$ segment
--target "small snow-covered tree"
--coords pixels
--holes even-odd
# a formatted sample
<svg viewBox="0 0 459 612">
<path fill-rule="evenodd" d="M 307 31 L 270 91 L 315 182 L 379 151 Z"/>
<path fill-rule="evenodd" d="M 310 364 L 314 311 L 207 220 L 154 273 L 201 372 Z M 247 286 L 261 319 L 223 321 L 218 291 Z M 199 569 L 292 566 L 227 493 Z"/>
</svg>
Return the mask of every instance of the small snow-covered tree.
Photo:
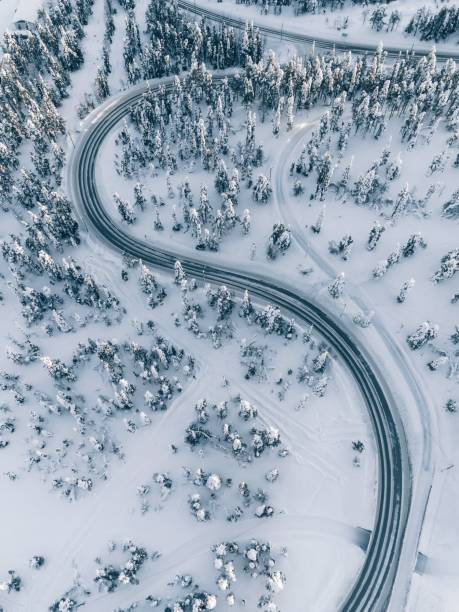
<svg viewBox="0 0 459 612">
<path fill-rule="evenodd" d="M 245 290 L 239 311 L 239 315 L 242 317 L 246 318 L 250 318 L 254 311 L 254 309 L 248 290 Z"/>
<path fill-rule="evenodd" d="M 411 350 L 417 350 L 423 346 L 431 340 L 436 338 L 438 334 L 439 329 L 438 325 L 433 325 L 428 321 L 424 321 L 418 328 L 415 332 L 407 336 L 407 343 Z"/>
<path fill-rule="evenodd" d="M 397 297 L 397 301 L 400 303 L 404 303 L 406 299 L 408 292 L 413 288 L 415 284 L 415 280 L 412 278 L 403 283 L 403 284 Z"/>
<path fill-rule="evenodd" d="M 199 205 L 197 210 L 200 222 L 203 224 L 206 224 L 212 220 L 213 213 L 213 209 L 209 201 L 207 187 L 203 183 L 200 190 L 200 198 Z"/>
<path fill-rule="evenodd" d="M 118 194 L 114 194 L 114 199 L 117 206 L 118 211 L 123 221 L 129 224 L 133 224 L 137 219 L 133 209 L 129 202 L 122 200 Z"/>
<path fill-rule="evenodd" d="M 311 229 L 314 233 L 319 234 L 322 228 L 323 223 L 325 216 L 326 209 L 326 205 L 324 204 L 315 223 L 311 225 Z"/>
<path fill-rule="evenodd" d="M 105 70 L 101 67 L 99 67 L 97 73 L 95 81 L 95 90 L 96 96 L 98 101 L 101 102 L 107 98 L 110 94 L 110 90 L 107 78 L 107 74 Z"/>
<path fill-rule="evenodd" d="M 277 223 L 273 226 L 273 230 L 268 240 L 267 253 L 268 259 L 275 259 L 280 251 L 283 255 L 288 250 L 291 244 L 291 228 L 282 223 Z"/>
<path fill-rule="evenodd" d="M 363 312 L 357 313 L 353 318 L 353 322 L 358 326 L 364 329 L 368 328 L 371 324 L 374 317 L 374 311 L 370 311 L 367 315 Z"/>
<path fill-rule="evenodd" d="M 409 257 L 413 255 L 418 247 L 425 248 L 427 247 L 427 244 L 420 233 L 417 233 L 410 236 L 408 240 L 402 248 L 402 253 L 404 257 Z"/>
<path fill-rule="evenodd" d="M 317 179 L 317 183 L 316 187 L 315 196 L 320 195 L 320 200 L 323 201 L 330 184 L 334 169 L 331 154 L 327 151 L 322 158 L 318 161 L 317 168 L 318 172 Z"/>
<path fill-rule="evenodd" d="M 174 265 L 174 281 L 177 285 L 181 285 L 182 283 L 186 278 L 186 274 L 180 261 L 177 260 Z"/>
<path fill-rule="evenodd" d="M 252 192 L 253 199 L 257 202 L 262 204 L 266 204 L 270 198 L 272 193 L 272 189 L 270 181 L 268 177 L 262 174 L 260 174 L 257 179 L 256 183 L 253 187 Z"/>
<path fill-rule="evenodd" d="M 323 374 L 329 362 L 330 356 L 328 350 L 323 350 L 313 359 L 312 366 L 313 372 Z"/>
<path fill-rule="evenodd" d="M 68 382 L 76 382 L 76 376 L 72 368 L 67 366 L 61 361 L 58 359 L 53 359 L 49 356 L 45 356 L 41 358 L 43 364 L 49 372 L 50 376 L 56 380 L 65 380 Z"/>
<path fill-rule="evenodd" d="M 367 245 L 368 250 L 370 251 L 374 250 L 382 235 L 385 230 L 385 228 L 379 221 L 375 221 L 375 222 L 369 234 Z"/>
<path fill-rule="evenodd" d="M 329 242 L 329 252 L 333 254 L 338 254 L 343 258 L 341 259 L 347 260 L 352 250 L 353 245 L 354 241 L 351 235 L 347 234 L 338 242 L 334 241 L 334 240 Z"/>
<path fill-rule="evenodd" d="M 459 219 L 459 189 L 457 189 L 452 195 L 450 199 L 443 205 L 442 210 L 442 215 L 450 219 Z"/>
<path fill-rule="evenodd" d="M 215 188 L 219 193 L 223 193 L 227 191 L 229 186 L 229 178 L 227 168 L 224 160 L 220 158 L 217 162 L 217 167 L 215 177 Z"/>
<path fill-rule="evenodd" d="M 250 232 L 251 222 L 250 210 L 245 208 L 241 221 L 242 230 L 245 235 L 249 233 Z"/>
<path fill-rule="evenodd" d="M 146 203 L 146 199 L 144 195 L 143 190 L 144 189 L 142 184 L 138 182 L 134 187 L 134 206 L 138 208 L 138 209 L 142 211 L 145 209 Z"/>
<path fill-rule="evenodd" d="M 440 269 L 435 273 L 432 280 L 436 283 L 445 280 L 452 278 L 459 269 L 459 248 L 450 251 L 444 256 L 442 257 Z"/>
<path fill-rule="evenodd" d="M 330 295 L 334 299 L 338 299 L 343 295 L 345 282 L 345 275 L 342 271 L 336 278 L 328 287 L 328 291 Z"/>
<path fill-rule="evenodd" d="M 217 292 L 216 306 L 219 320 L 225 319 L 229 317 L 234 307 L 234 303 L 233 296 L 231 292 L 226 286 L 222 285 Z"/>
<path fill-rule="evenodd" d="M 153 308 L 162 303 L 166 296 L 166 292 L 164 288 L 156 279 L 152 271 L 141 262 L 140 267 L 140 275 L 139 282 L 142 292 L 148 296 L 148 304 Z"/>
</svg>

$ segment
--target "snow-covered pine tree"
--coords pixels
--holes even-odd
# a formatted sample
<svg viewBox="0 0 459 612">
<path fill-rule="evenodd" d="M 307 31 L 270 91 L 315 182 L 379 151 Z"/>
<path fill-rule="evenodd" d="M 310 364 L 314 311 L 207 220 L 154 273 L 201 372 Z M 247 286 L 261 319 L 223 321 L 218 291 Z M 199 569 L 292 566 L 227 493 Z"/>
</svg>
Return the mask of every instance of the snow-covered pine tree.
<svg viewBox="0 0 459 612">
<path fill-rule="evenodd" d="M 408 292 L 413 288 L 415 284 L 415 280 L 412 278 L 404 282 L 397 297 L 397 301 L 400 303 L 404 303 L 406 299 Z"/>
<path fill-rule="evenodd" d="M 372 252 L 376 247 L 382 235 L 385 230 L 385 228 L 379 221 L 375 221 L 370 231 L 367 243 L 367 249 Z"/>
<path fill-rule="evenodd" d="M 333 299 L 337 299 L 341 297 L 344 292 L 345 279 L 345 275 L 342 271 L 328 287 L 328 291 L 330 295 Z"/>
<path fill-rule="evenodd" d="M 415 332 L 407 336 L 407 343 L 411 350 L 417 350 L 422 347 L 431 340 L 436 338 L 438 334 L 439 330 L 438 325 L 432 325 L 429 321 L 425 321 L 419 326 Z"/>
</svg>

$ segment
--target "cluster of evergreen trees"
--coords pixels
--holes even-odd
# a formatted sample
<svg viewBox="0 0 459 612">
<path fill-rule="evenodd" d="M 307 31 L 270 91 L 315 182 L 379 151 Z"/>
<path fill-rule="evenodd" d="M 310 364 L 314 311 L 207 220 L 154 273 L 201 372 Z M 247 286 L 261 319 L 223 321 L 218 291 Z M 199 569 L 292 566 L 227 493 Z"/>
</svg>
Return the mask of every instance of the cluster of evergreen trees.
<svg viewBox="0 0 459 612">
<path fill-rule="evenodd" d="M 151 413 L 166 410 L 173 398 L 182 391 L 184 378 L 194 376 L 195 363 L 192 357 L 158 334 L 152 334 L 144 344 L 134 341 L 120 343 L 103 338 L 96 339 L 88 338 L 86 342 L 79 342 L 67 364 L 58 358 L 42 355 L 38 346 L 27 343 L 17 344 L 16 350 L 9 352 L 9 357 L 16 363 L 23 363 L 26 356 L 29 364 L 39 358 L 52 380 L 56 390 L 51 394 L 35 389 L 34 394 L 34 409 L 31 413 L 29 426 L 33 434 L 28 441 L 27 460 L 29 469 L 34 468 L 53 475 L 52 487 L 66 498 L 75 499 L 81 491 L 91 491 L 98 478 L 106 479 L 108 466 L 107 455 L 122 457 L 121 449 L 114 435 L 122 421 L 127 431 L 131 433 L 151 423 Z M 101 371 L 112 393 L 97 395 L 88 399 L 78 391 L 77 384 L 85 369 L 93 366 Z M 56 422 L 72 431 L 70 441 L 63 449 L 59 445 L 60 438 L 52 436 Z M 0 434 L 9 425 L 0 421 Z M 149 331 L 154 333 L 154 324 L 150 321 Z M 11 383 L 18 388 L 18 380 Z"/>
<path fill-rule="evenodd" d="M 365 6 L 369 4 L 381 3 L 381 0 L 236 0 L 236 4 L 255 5 L 259 6 L 261 11 L 266 14 L 272 11 L 275 14 L 280 15 L 284 6 L 292 6 L 294 10 L 295 14 L 299 14 L 310 13 L 314 14 L 330 10 L 332 11 L 341 9 L 347 5 L 360 5 Z M 383 2 L 389 3 L 393 0 L 383 0 Z"/>
<path fill-rule="evenodd" d="M 65 247 L 78 245 L 80 241 L 78 226 L 73 214 L 70 201 L 59 189 L 65 157 L 60 141 L 65 132 L 64 120 L 57 110 L 63 99 L 68 96 L 70 73 L 81 67 L 83 60 L 81 45 L 92 9 L 93 0 L 58 0 L 39 10 L 37 20 L 28 30 L 5 33 L 3 44 L 4 53 L 0 61 L 0 193 L 5 212 L 7 205 L 14 206 L 23 225 L 24 236 L 12 235 L 1 242 L 3 258 L 8 262 L 12 276 L 11 287 L 18 296 L 23 315 L 29 325 L 41 321 L 49 314 L 45 327 L 47 333 L 71 331 L 73 326 L 65 317 L 61 309 L 63 297 L 46 286 L 34 287 L 31 282 L 32 278 L 47 275 L 51 284 L 58 287 L 78 304 L 88 306 L 95 311 L 118 310 L 118 300 L 104 287 L 98 286 L 94 279 L 71 259 L 62 259 L 61 255 Z M 30 163 L 22 158 L 30 151 Z"/>
<path fill-rule="evenodd" d="M 147 41 L 142 40 L 133 8 L 127 11 L 123 56 L 129 83 L 135 83 L 142 79 L 149 79 L 182 72 L 188 70 L 195 61 L 204 62 L 215 70 L 237 65 L 244 65 L 249 58 L 253 61 L 260 61 L 263 50 L 261 35 L 252 25 L 248 24 L 242 33 L 230 27 L 212 25 L 204 21 L 197 22 L 178 9 L 175 0 L 150 0 L 145 14 Z"/>
<path fill-rule="evenodd" d="M 6 32 L 4 36 L 0 72 L 0 196 L 7 200 L 13 195 L 19 203 L 31 207 L 38 184 L 44 181 L 49 184 L 60 184 L 60 176 L 64 161 L 64 154 L 57 137 L 65 133 L 64 123 L 57 109 L 63 99 L 68 96 L 70 81 L 69 73 L 80 68 L 83 62 L 81 43 L 84 36 L 84 28 L 92 11 L 93 0 L 79 0 L 73 3 L 68 0 L 60 0 L 39 11 L 35 27 L 22 32 Z M 24 140 L 30 141 L 33 147 L 30 157 L 36 172 L 23 173 L 22 181 L 27 192 L 13 190 L 13 175 L 19 165 L 19 147 Z M 48 201 L 44 205 L 52 208 L 52 202 Z"/>
<path fill-rule="evenodd" d="M 400 11 L 396 10 L 392 11 L 389 15 L 385 6 L 379 6 L 373 10 L 369 18 L 370 23 L 372 28 L 379 32 L 385 28 L 386 28 L 386 31 L 393 31 L 401 20 L 401 15 Z"/>
<path fill-rule="evenodd" d="M 275 599 L 276 595 L 284 589 L 286 578 L 284 572 L 279 569 L 279 560 L 276 555 L 271 544 L 267 541 L 252 539 L 245 543 L 235 541 L 227 542 L 223 541 L 213 546 L 212 550 L 215 556 L 213 564 L 218 574 L 216 582 L 218 588 L 226 598 L 226 603 L 231 606 L 235 604 L 234 584 L 243 573 L 247 574 L 253 581 L 258 579 L 265 582 L 265 589 L 258 599 L 257 608 L 274 612 L 279 609 Z"/>
<path fill-rule="evenodd" d="M 106 565 L 102 565 L 97 569 L 94 581 L 98 586 L 99 589 L 108 592 L 114 592 L 120 585 L 139 584 L 138 573 L 144 564 L 149 558 L 154 559 L 158 557 L 160 553 L 153 553 L 151 556 L 144 547 L 137 545 L 131 541 L 122 544 L 122 551 L 127 556 L 127 560 L 121 565 L 110 564 Z"/>
<path fill-rule="evenodd" d="M 36 23 L 29 30 L 5 32 L 2 46 L 3 52 L 0 62 L 0 197 L 5 215 L 11 205 L 15 206 L 17 216 L 22 220 L 24 236 L 12 235 L 1 242 L 2 256 L 8 263 L 13 278 L 8 284 L 17 296 L 27 325 L 46 320 L 44 328 L 48 334 L 71 331 L 73 326 L 65 317 L 62 310 L 63 297 L 46 286 L 33 286 L 31 278 L 47 274 L 52 285 L 59 283 L 61 291 L 66 293 L 78 303 L 89 305 L 96 309 L 118 308 L 118 301 L 104 288 L 98 287 L 93 278 L 80 272 L 76 276 L 69 273 L 76 268 L 64 261 L 62 266 L 55 258 L 55 253 L 61 253 L 66 246 L 76 246 L 80 243 L 78 227 L 68 199 L 59 189 L 66 155 L 59 141 L 65 133 L 64 121 L 57 108 L 67 96 L 71 72 L 81 67 L 83 61 L 81 43 L 92 9 L 93 0 L 60 0 L 39 10 Z M 30 160 L 24 159 L 28 153 Z"/>
<path fill-rule="evenodd" d="M 374 56 L 354 57 L 350 54 L 309 57 L 305 59 L 295 57 L 282 67 L 273 54 L 259 62 L 248 61 L 243 72 L 228 80 L 214 85 L 210 73 L 202 66 L 195 64 L 186 80 L 177 83 L 175 91 L 158 94 L 147 94 L 131 116 L 135 123 L 147 119 L 153 128 L 157 128 L 161 120 L 167 124 L 178 112 L 173 106 L 175 101 L 183 97 L 210 105 L 215 114 L 219 112 L 231 116 L 233 100 L 238 100 L 247 107 L 258 106 L 262 122 L 267 112 L 280 110 L 285 114 L 296 109 L 307 109 L 319 103 L 334 105 L 333 114 L 330 118 L 332 129 L 336 129 L 336 122 L 342 114 L 345 100 L 353 101 L 356 119 L 365 130 L 377 129 L 376 118 L 382 114 L 404 116 L 407 111 L 416 115 L 409 117 L 407 129 L 418 124 L 421 114 L 424 122 L 444 116 L 452 117 L 459 107 L 458 80 L 458 71 L 454 62 L 449 60 L 437 70 L 434 50 L 430 55 L 417 60 L 409 54 L 402 56 L 389 69 L 385 64 L 385 53 L 380 47 Z M 143 112 L 143 104 L 150 99 L 155 105 L 147 118 Z M 191 109 L 186 109 L 186 103 L 181 115 L 190 115 Z"/>
<path fill-rule="evenodd" d="M 411 208 L 423 208 L 437 188 L 433 184 L 424 196 L 418 200 L 406 185 L 394 199 L 387 194 L 389 184 L 400 176 L 401 158 L 391 156 L 390 146 L 384 149 L 379 160 L 375 161 L 354 183 L 350 185 L 352 159 L 339 176 L 335 178 L 336 170 L 346 149 L 352 129 L 363 135 L 370 134 L 378 140 L 385 131 L 389 121 L 394 115 L 404 119 L 401 128 L 401 138 L 409 148 L 415 147 L 421 135 L 429 142 L 438 126 L 440 117 L 445 117 L 447 129 L 455 133 L 459 111 L 459 98 L 457 89 L 458 73 L 454 62 L 448 62 L 441 70 L 437 70 L 434 52 L 416 63 L 410 58 L 400 58 L 391 70 L 383 70 L 382 55 L 380 49 L 375 56 L 366 77 L 361 73 L 362 79 L 358 85 L 337 90 L 338 96 L 331 100 L 331 108 L 322 115 L 318 129 L 314 131 L 300 156 L 291 168 L 291 172 L 306 176 L 314 173 L 317 181 L 315 193 L 311 194 L 311 199 L 319 196 L 321 200 L 331 186 L 340 196 L 348 192 L 359 205 L 392 205 L 392 218 Z M 429 174 L 444 169 L 448 155 L 445 151 L 434 157 L 429 167 Z M 445 216 L 455 217 L 456 211 L 456 198 L 454 194 L 444 207 Z M 343 121 L 346 100 L 352 101 L 352 121 Z M 304 191 L 303 185 L 297 180 L 293 189 L 298 195 Z M 454 142 L 454 138 L 447 141 L 450 147 Z"/>
<path fill-rule="evenodd" d="M 238 225 L 244 235 L 250 231 L 250 212 L 247 208 L 238 215 L 237 209 L 242 180 L 251 189 L 253 169 L 262 164 L 263 152 L 255 137 L 256 117 L 254 113 L 247 112 L 246 138 L 230 156 L 229 140 L 234 94 L 229 78 L 214 84 L 211 75 L 204 67 L 195 63 L 187 76 L 181 82 L 178 78 L 171 91 L 161 87 L 158 91 L 148 90 L 130 114 L 134 130 L 126 122 L 116 140 L 121 149 L 117 159 L 117 171 L 127 178 L 145 168 L 154 168 L 165 172 L 169 198 L 174 199 L 176 194 L 171 179 L 180 164 L 194 165 L 198 161 L 206 171 L 214 172 L 213 182 L 219 199 L 217 207 L 211 200 L 208 187 L 205 183 L 201 184 L 198 203 L 194 199 L 191 185 L 187 178 L 179 187 L 179 201 L 182 211 L 181 220 L 177 219 L 177 213 L 173 212 L 173 230 L 190 229 L 198 249 L 216 250 L 224 234 Z M 116 196 L 117 207 L 122 219 L 129 224 L 136 222 L 136 211 L 145 210 L 146 201 L 141 184 L 136 184 L 133 206 Z M 253 199 L 261 204 L 268 199 L 271 189 L 267 177 L 259 176 L 253 187 Z M 163 229 L 155 196 L 152 201 L 156 209 L 155 229 Z M 203 103 L 207 103 L 207 111 L 203 114 Z M 233 169 L 227 168 L 230 160 L 233 164 Z"/>
<path fill-rule="evenodd" d="M 243 186 L 252 189 L 253 199 L 259 203 L 268 202 L 271 192 L 270 180 L 262 174 L 254 180 L 252 171 L 263 163 L 263 146 L 255 141 L 256 110 L 263 123 L 271 115 L 274 135 L 278 133 L 283 115 L 287 129 L 293 127 L 295 112 L 322 103 L 330 106 L 295 166 L 297 172 L 307 176 L 314 170 L 318 176 L 315 196 L 323 199 L 331 184 L 341 192 L 350 190 L 357 203 L 364 204 L 383 200 L 388 181 L 394 180 L 400 174 L 400 159 L 390 157 L 390 149 L 350 187 L 350 165 L 339 179 L 331 183 L 336 166 L 330 147 L 331 139 L 336 137 L 337 157 L 342 158 L 353 126 L 362 134 L 371 133 L 376 139 L 381 137 L 391 116 L 403 116 L 402 137 L 412 148 L 427 126 L 431 137 L 441 117 L 447 117 L 447 129 L 455 130 L 459 113 L 458 72 L 452 60 L 438 70 L 434 53 L 417 61 L 410 55 L 401 56 L 390 69 L 386 66 L 384 50 L 380 47 L 372 58 L 368 56 L 353 58 L 350 54 L 292 59 L 287 65 L 281 66 L 273 54 L 257 63 L 248 58 L 244 71 L 229 78 L 215 81 L 204 66 L 194 62 L 187 76 L 170 89 L 148 90 L 130 114 L 135 131 L 126 123 L 117 138 L 122 150 L 118 158 L 118 172 L 128 177 L 142 168 L 155 167 L 166 172 L 170 198 L 175 196 L 170 180 L 180 163 L 194 164 L 198 160 L 204 169 L 214 173 L 214 185 L 222 200 L 215 206 L 209 199 L 207 185 L 202 185 L 199 205 L 194 204 L 191 186 L 186 181 L 180 189 L 182 217 L 179 221 L 174 211 L 174 229 L 190 228 L 199 248 L 217 249 L 223 234 L 239 223 L 246 234 L 250 228 L 250 210 L 238 215 L 238 194 Z M 245 141 L 235 147 L 228 141 L 234 105 L 239 102 L 247 109 Z M 423 206 L 432 193 L 414 204 L 412 195 L 407 189 L 394 200 L 394 215 L 413 205 Z M 127 222 L 135 221 L 134 209 L 122 204 L 120 212 Z M 343 121 L 347 102 L 352 103 L 352 121 Z M 163 228 L 158 218 L 155 226 Z"/>
<path fill-rule="evenodd" d="M 62 258 L 61 262 L 50 253 L 51 249 L 47 241 L 48 237 L 53 238 L 52 232 L 54 220 L 49 217 L 49 224 L 43 226 L 47 231 L 42 231 L 32 224 L 27 226 L 27 236 L 25 240 L 14 234 L 0 243 L 2 254 L 10 269 L 13 279 L 10 283 L 22 306 L 22 314 L 29 325 L 44 320 L 48 313 L 52 316 L 53 322 L 49 321 L 45 327 L 51 336 L 55 327 L 64 332 L 72 330 L 72 325 L 64 320 L 60 310 L 64 299 L 57 293 L 51 292 L 50 287 L 33 288 L 34 280 L 43 282 L 42 277 L 47 275 L 51 284 L 59 291 L 71 298 L 75 303 L 91 309 L 90 317 L 95 317 L 98 310 L 109 325 L 113 321 L 107 316 L 107 311 L 114 310 L 116 318 L 121 316 L 118 299 L 103 285 L 99 285 L 92 275 L 88 274 L 80 265 L 71 258 Z"/>
<path fill-rule="evenodd" d="M 408 24 L 405 30 L 408 34 L 415 36 L 420 36 L 421 40 L 427 41 L 432 40 L 438 42 L 446 39 L 448 36 L 459 33 L 459 7 L 451 6 L 441 8 L 435 12 L 424 6 L 417 10 L 417 11 Z"/>
</svg>

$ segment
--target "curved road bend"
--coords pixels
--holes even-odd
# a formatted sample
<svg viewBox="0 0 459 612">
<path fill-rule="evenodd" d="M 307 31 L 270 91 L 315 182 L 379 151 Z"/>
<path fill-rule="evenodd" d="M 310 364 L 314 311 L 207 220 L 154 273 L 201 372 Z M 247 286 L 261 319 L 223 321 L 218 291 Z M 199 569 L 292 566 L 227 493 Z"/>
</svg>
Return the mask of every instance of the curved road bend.
<svg viewBox="0 0 459 612">
<path fill-rule="evenodd" d="M 347 52 L 351 51 L 356 54 L 363 54 L 375 51 L 377 45 L 354 41 L 334 40 L 303 33 L 272 27 L 254 20 L 254 24 L 261 34 L 273 38 L 278 38 L 290 42 L 310 46 L 314 45 L 316 50 L 324 52 L 330 51 Z M 221 23 L 239 29 L 244 29 L 248 19 L 235 17 L 227 13 L 209 9 L 191 0 L 177 0 L 177 4 L 182 9 L 206 19 Z M 401 54 L 408 52 L 418 59 L 430 53 L 431 48 L 427 47 L 422 48 L 418 45 L 415 47 L 413 42 L 413 46 L 399 47 L 383 47 L 389 58 L 396 58 Z M 436 51 L 436 57 L 438 61 L 445 61 L 450 58 L 459 60 L 459 52 L 451 51 Z"/>
<path fill-rule="evenodd" d="M 387 387 L 373 359 L 360 342 L 343 329 L 338 319 L 296 288 L 256 273 L 250 274 L 200 258 L 180 257 L 184 268 L 191 275 L 214 283 L 225 284 L 238 292 L 248 289 L 258 298 L 273 303 L 306 325 L 313 325 L 326 341 L 333 346 L 338 356 L 349 369 L 363 397 L 372 425 L 378 457 L 377 508 L 366 556 L 360 572 L 341 606 L 342 611 L 351 612 L 387 609 L 400 558 L 411 503 L 411 470 L 404 430 L 392 392 Z M 165 78 L 138 85 L 109 99 L 88 116 L 68 166 L 68 186 L 70 195 L 87 227 L 112 249 L 143 260 L 163 270 L 171 272 L 178 256 L 171 250 L 162 249 L 131 235 L 111 218 L 99 195 L 95 171 L 98 152 L 104 140 L 117 123 L 126 116 L 149 86 L 152 90 L 163 84 L 168 90 L 173 87 L 174 78 Z M 217 84 L 226 75 L 215 72 L 213 79 Z"/>
</svg>

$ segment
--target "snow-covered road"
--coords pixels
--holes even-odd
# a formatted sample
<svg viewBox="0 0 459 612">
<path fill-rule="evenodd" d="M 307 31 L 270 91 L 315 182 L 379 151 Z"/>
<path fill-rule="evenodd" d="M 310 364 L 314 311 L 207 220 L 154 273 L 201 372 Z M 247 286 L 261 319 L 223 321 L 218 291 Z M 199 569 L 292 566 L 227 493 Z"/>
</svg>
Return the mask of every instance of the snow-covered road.
<svg viewBox="0 0 459 612">
<path fill-rule="evenodd" d="M 259 275 L 248 275 L 230 268 L 210 265 L 206 262 L 205 280 L 225 284 L 239 291 L 248 288 L 254 296 L 271 302 L 294 315 L 296 319 L 314 325 L 320 334 L 330 343 L 352 374 L 365 401 L 373 426 L 378 452 L 378 509 L 363 568 L 342 607 L 347 610 L 383 609 L 390 597 L 403 544 L 408 518 L 411 495 L 410 465 L 403 427 L 397 408 L 397 403 L 373 359 L 359 341 L 332 315 L 308 296 L 301 295 L 297 289 Z M 128 113 L 147 87 L 156 88 L 161 84 L 171 88 L 174 79 L 163 79 L 138 86 L 109 100 L 88 117 L 69 165 L 68 186 L 88 229 L 113 248 L 166 270 L 172 270 L 176 257 L 173 252 L 161 250 L 142 240 L 135 238 L 112 221 L 98 194 L 95 167 L 97 153 L 104 139 L 116 123 Z M 186 271 L 198 278 L 203 277 L 203 263 L 195 258 L 181 261 Z M 215 73 L 213 81 L 217 82 L 223 76 Z"/>
</svg>

